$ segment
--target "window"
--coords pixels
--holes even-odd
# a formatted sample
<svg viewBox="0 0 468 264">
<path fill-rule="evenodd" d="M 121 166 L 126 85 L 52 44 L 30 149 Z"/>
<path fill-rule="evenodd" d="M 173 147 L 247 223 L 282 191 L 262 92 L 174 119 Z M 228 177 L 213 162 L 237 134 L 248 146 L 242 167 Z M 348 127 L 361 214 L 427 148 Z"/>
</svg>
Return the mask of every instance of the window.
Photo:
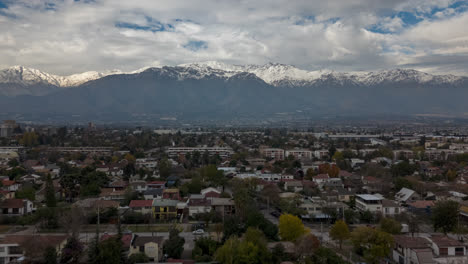
<svg viewBox="0 0 468 264">
<path fill-rule="evenodd" d="M 389 214 L 387 213 L 389 213 L 389 208 L 385 208 L 385 213 Z"/>
<path fill-rule="evenodd" d="M 0 252 L 5 252 L 5 247 L 0 247 Z"/>
<path fill-rule="evenodd" d="M 463 256 L 464 254 L 464 248 L 462 247 L 457 247 L 459 248 L 455 248 L 455 255 L 458 256 Z"/>
<path fill-rule="evenodd" d="M 440 248 L 439 251 L 439 255 L 442 256 L 447 256 L 448 254 L 448 248 Z"/>
</svg>

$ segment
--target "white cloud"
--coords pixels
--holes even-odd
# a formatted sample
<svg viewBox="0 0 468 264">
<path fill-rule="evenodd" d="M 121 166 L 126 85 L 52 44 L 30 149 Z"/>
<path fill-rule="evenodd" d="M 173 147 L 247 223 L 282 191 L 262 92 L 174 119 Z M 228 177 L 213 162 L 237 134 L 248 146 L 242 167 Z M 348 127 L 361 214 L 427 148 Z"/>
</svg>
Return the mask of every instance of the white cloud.
<svg viewBox="0 0 468 264">
<path fill-rule="evenodd" d="M 140 0 L 128 1 L 98 0 L 88 3 L 71 0 L 56 1 L 54 6 L 47 6 L 45 0 L 28 1 L 18 0 L 7 9 L 0 9 L 0 66 L 5 67 L 18 64 L 37 68 L 57 74 L 68 74 L 91 70 L 103 71 L 109 69 L 133 70 L 150 65 L 174 65 L 196 61 L 217 60 L 235 64 L 277 62 L 296 65 L 305 69 L 370 70 L 407 66 L 439 72 L 467 73 L 468 65 L 461 60 L 454 60 L 453 56 L 464 57 L 468 55 L 467 33 L 464 26 L 468 24 L 468 14 L 449 8 L 453 0 L 344 0 L 314 1 L 309 0 L 291 1 L 284 0 L 232 1 L 198 0 L 187 1 L 159 0 Z M 396 13 L 401 11 L 414 12 L 425 20 L 415 25 L 407 25 Z M 202 41 L 207 48 L 190 50 L 185 47 L 189 41 Z M 157 32 L 158 22 L 167 27 L 171 26 L 168 31 Z M 118 27 L 122 25 L 138 25 L 142 30 Z M 379 28 L 388 34 L 370 32 L 370 27 Z M 428 18 L 431 11 L 437 6 L 440 10 Z M 4 16 L 1 12 L 8 12 L 9 16 Z M 448 61 L 447 54 L 453 57 Z"/>
</svg>

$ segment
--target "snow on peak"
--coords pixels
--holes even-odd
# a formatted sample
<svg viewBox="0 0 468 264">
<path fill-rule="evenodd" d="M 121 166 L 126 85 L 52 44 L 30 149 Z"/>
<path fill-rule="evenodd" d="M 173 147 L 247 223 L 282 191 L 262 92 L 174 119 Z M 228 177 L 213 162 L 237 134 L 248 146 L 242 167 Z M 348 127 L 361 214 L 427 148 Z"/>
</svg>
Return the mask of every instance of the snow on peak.
<svg viewBox="0 0 468 264">
<path fill-rule="evenodd" d="M 320 77 L 325 72 L 321 71 L 307 71 L 299 69 L 293 66 L 275 63 L 270 63 L 263 65 L 231 65 L 215 61 L 208 61 L 204 62 L 198 62 L 196 63 L 182 64 L 178 66 L 185 67 L 194 68 L 199 70 L 208 69 L 214 69 L 221 70 L 229 72 L 245 72 L 252 73 L 269 84 L 273 84 L 279 81 L 285 80 L 292 81 L 311 81 L 316 79 Z"/>
<path fill-rule="evenodd" d="M 122 72 L 118 70 L 114 70 L 110 71 L 102 72 L 91 71 L 67 76 L 60 76 L 47 73 L 41 71 L 36 69 L 19 66 L 14 66 L 0 71 L 0 83 L 15 83 L 23 85 L 42 84 L 51 85 L 59 87 L 67 87 L 76 86 L 84 83 L 88 81 L 94 80 L 110 75 L 117 74 L 121 74 Z"/>
</svg>

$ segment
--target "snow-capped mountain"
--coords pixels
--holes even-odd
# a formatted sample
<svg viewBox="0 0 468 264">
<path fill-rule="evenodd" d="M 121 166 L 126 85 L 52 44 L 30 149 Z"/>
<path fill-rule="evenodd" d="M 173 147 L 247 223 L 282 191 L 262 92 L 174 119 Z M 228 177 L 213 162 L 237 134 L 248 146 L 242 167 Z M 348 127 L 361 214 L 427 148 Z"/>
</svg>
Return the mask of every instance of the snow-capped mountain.
<svg viewBox="0 0 468 264">
<path fill-rule="evenodd" d="M 439 83 L 453 83 L 459 81 L 465 77 L 450 75 L 434 75 L 410 69 L 398 69 L 373 72 L 339 72 L 327 70 L 311 71 L 303 70 L 293 66 L 289 65 L 274 63 L 270 63 L 263 65 L 231 65 L 215 61 L 202 62 L 178 65 L 178 66 L 196 69 L 200 71 L 219 70 L 227 72 L 248 72 L 254 74 L 269 84 L 277 86 L 301 86 L 312 85 L 316 82 L 332 79 L 337 83 L 354 83 L 357 85 L 374 85 L 389 82 L 408 82 L 427 83 L 433 81 Z"/>
<path fill-rule="evenodd" d="M 270 63 L 263 65 L 232 65 L 214 61 L 207 61 L 173 66 L 155 67 L 151 68 L 147 67 L 131 72 L 125 72 L 118 70 L 102 72 L 91 71 L 67 76 L 60 76 L 51 74 L 35 69 L 19 66 L 11 67 L 0 71 L 0 95 L 12 96 L 25 95 L 44 95 L 60 89 L 79 86 L 85 83 L 96 80 L 107 76 L 121 74 L 136 74 L 146 71 L 156 70 L 165 75 L 181 80 L 189 79 L 218 78 L 228 79 L 240 73 L 246 73 L 253 74 L 268 84 L 278 87 L 294 87 L 317 86 L 328 84 L 345 86 L 349 85 L 358 86 L 370 86 L 386 84 L 406 83 L 425 84 L 456 84 L 468 78 L 451 75 L 434 75 L 410 69 L 398 69 L 374 72 L 337 72 L 328 70 L 308 71 L 289 65 Z"/>
<path fill-rule="evenodd" d="M 0 71 L 0 83 L 11 83 L 25 85 L 42 84 L 46 84 L 55 86 L 60 87 L 68 87 L 77 86 L 86 82 L 104 77 L 105 76 L 123 73 L 117 70 L 109 71 L 101 73 L 101 72 L 92 71 L 66 76 L 60 76 L 47 73 L 36 69 L 23 67 L 24 66 L 14 66 Z"/>
<path fill-rule="evenodd" d="M 278 117 L 278 113 L 303 117 L 315 116 L 320 118 L 324 116 L 408 115 L 444 115 L 467 116 L 465 98 L 468 98 L 468 78 L 449 75 L 433 75 L 414 70 L 400 69 L 372 72 L 305 71 L 289 65 L 275 64 L 257 65 L 229 65 L 216 62 L 208 62 L 171 66 L 147 68 L 124 74 L 120 71 L 101 73 L 94 72 L 62 77 L 23 67 L 14 67 L 0 72 L 0 112 L 13 114 L 40 115 L 47 117 L 56 113 L 63 115 L 79 115 L 85 118 L 108 117 L 112 120 L 131 119 L 134 113 L 147 114 L 158 116 L 175 116 L 188 119 L 208 120 L 268 117 Z"/>
</svg>

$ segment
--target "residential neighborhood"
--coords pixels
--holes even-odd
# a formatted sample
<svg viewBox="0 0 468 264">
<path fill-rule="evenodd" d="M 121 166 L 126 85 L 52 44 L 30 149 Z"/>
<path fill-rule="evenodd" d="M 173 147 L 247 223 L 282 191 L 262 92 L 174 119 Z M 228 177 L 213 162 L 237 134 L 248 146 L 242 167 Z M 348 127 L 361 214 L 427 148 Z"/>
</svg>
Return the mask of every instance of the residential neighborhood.
<svg viewBox="0 0 468 264">
<path fill-rule="evenodd" d="M 127 263 L 231 263 L 225 259 L 237 254 L 229 247 L 255 241 L 257 263 L 319 263 L 319 258 L 334 259 L 340 263 L 468 263 L 467 249 L 468 227 L 468 137 L 460 133 L 421 132 L 414 129 L 363 132 L 359 130 L 325 132 L 291 131 L 283 129 L 226 129 L 195 131 L 166 130 L 161 134 L 159 130 L 74 127 L 34 127 L 8 122 L 17 126 L 2 133 L 0 152 L 0 263 L 49 263 L 44 260 L 50 258 L 62 263 L 101 263 L 110 256 Z"/>
</svg>

